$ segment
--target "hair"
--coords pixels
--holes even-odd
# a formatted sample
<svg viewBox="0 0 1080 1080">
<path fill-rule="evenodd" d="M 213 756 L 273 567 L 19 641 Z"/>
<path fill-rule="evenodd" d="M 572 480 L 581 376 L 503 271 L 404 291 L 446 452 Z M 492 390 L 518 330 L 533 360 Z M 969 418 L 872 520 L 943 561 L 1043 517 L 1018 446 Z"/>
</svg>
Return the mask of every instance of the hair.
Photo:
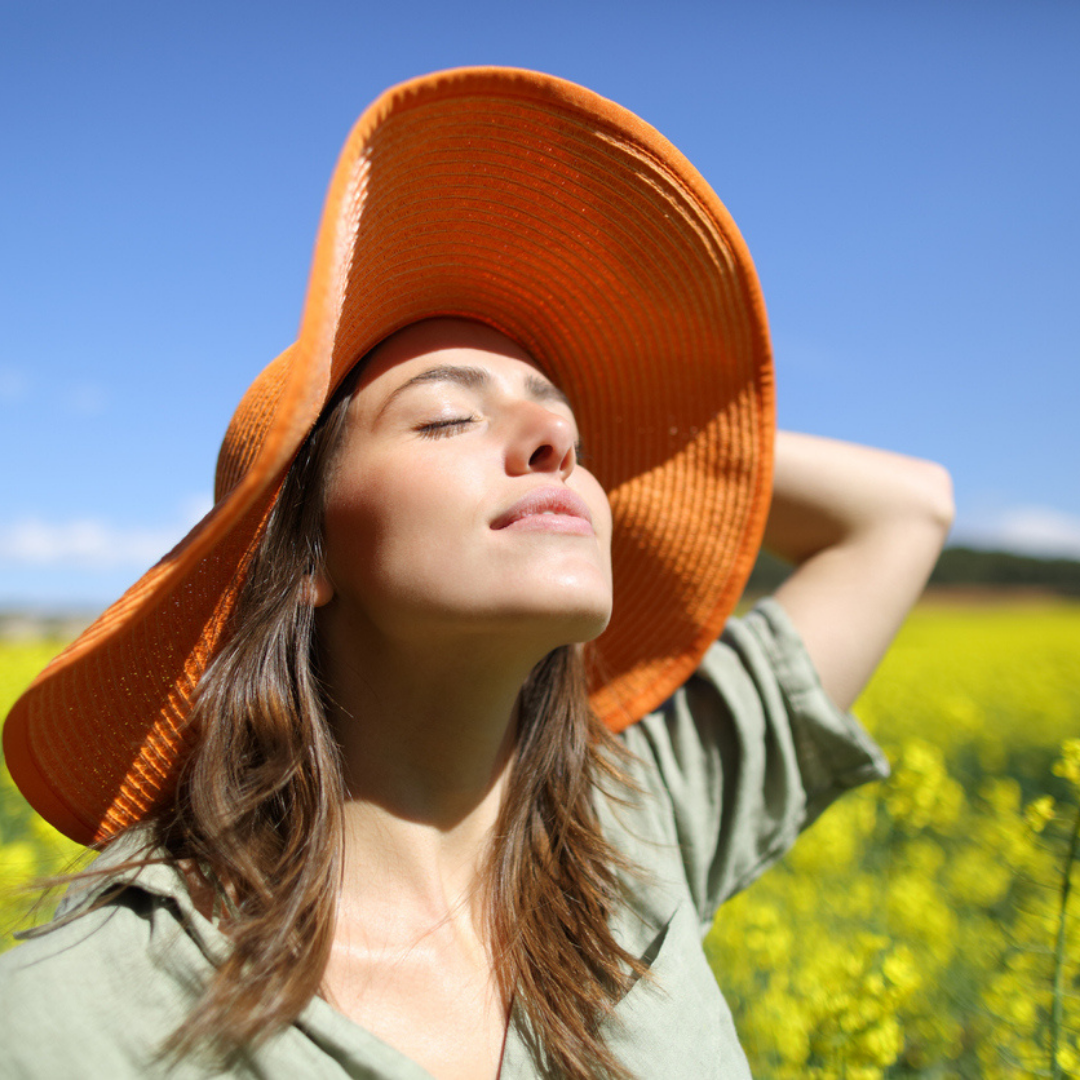
<svg viewBox="0 0 1080 1080">
<path fill-rule="evenodd" d="M 202 680 L 191 719 L 197 742 L 180 775 L 176 798 L 156 824 L 157 840 L 198 886 L 227 906 L 231 952 L 214 973 L 192 1011 L 166 1046 L 175 1055 L 205 1050 L 228 1060 L 290 1023 L 319 991 L 330 954 L 342 874 L 344 780 L 341 756 L 328 719 L 319 675 L 319 641 L 308 589 L 312 573 L 322 565 L 322 525 L 326 477 L 340 439 L 362 360 L 333 396 L 287 474 L 247 573 L 228 641 Z M 557 647 L 537 665 L 521 690 L 515 759 L 479 884 L 494 974 L 503 999 L 522 1011 L 529 1048 L 544 1075 L 584 1080 L 629 1078 L 606 1044 L 600 1026 L 636 979 L 646 974 L 645 965 L 615 941 L 608 920 L 624 897 L 619 874 L 635 870 L 603 837 L 592 800 L 598 784 L 627 785 L 621 765 L 626 753 L 589 708 L 582 647 Z"/>
</svg>

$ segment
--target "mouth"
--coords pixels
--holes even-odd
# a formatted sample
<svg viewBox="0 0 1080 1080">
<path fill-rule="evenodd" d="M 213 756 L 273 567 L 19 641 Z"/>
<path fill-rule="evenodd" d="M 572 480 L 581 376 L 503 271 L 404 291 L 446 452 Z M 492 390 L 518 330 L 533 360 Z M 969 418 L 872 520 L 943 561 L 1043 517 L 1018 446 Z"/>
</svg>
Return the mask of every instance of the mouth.
<svg viewBox="0 0 1080 1080">
<path fill-rule="evenodd" d="M 555 487 L 543 487 L 528 493 L 493 521 L 490 527 L 494 530 L 509 530 L 553 532 L 592 536 L 594 532 L 590 510 L 583 499 L 569 488 Z"/>
</svg>

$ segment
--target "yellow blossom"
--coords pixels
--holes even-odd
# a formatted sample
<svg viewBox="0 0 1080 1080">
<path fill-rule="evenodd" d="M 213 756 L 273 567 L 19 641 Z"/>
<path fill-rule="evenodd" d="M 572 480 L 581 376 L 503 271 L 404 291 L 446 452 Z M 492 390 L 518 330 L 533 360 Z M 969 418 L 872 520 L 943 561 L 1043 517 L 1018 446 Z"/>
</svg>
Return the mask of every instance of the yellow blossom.
<svg viewBox="0 0 1080 1080">
<path fill-rule="evenodd" d="M 1055 802 L 1052 796 L 1040 796 L 1029 804 L 1025 811 L 1025 819 L 1034 832 L 1041 833 L 1046 826 L 1055 817 Z"/>
</svg>

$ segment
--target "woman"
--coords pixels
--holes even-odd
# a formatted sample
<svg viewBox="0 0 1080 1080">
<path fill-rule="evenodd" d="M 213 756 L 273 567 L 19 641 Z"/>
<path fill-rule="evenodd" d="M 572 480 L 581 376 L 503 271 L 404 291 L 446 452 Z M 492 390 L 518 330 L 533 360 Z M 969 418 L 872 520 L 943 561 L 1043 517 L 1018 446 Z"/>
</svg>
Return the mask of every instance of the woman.
<svg viewBox="0 0 1080 1080">
<path fill-rule="evenodd" d="M 753 266 L 727 212 L 678 150 L 625 110 L 561 79 L 505 69 L 463 69 L 419 79 L 387 92 L 359 120 L 331 182 L 299 339 L 252 384 L 225 434 L 213 512 L 38 679 L 5 723 L 5 756 L 34 807 L 71 836 L 107 850 L 65 898 L 57 925 L 3 959 L 3 1063 L 18 1075 L 269 1075 L 405 1077 L 746 1077 L 749 1069 L 699 943 L 721 901 L 754 879 L 840 791 L 888 771 L 879 751 L 844 710 L 856 696 L 927 577 L 951 517 L 948 480 L 936 465 L 772 429 L 768 332 Z M 743 620 L 728 620 L 764 531 L 765 543 L 798 566 L 778 593 Z"/>
</svg>

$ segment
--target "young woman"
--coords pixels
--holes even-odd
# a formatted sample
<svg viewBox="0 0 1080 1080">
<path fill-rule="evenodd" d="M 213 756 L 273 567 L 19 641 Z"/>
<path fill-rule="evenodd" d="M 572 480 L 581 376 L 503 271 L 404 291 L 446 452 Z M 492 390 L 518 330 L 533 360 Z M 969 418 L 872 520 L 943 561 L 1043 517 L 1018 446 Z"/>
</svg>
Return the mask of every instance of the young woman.
<svg viewBox="0 0 1080 1080">
<path fill-rule="evenodd" d="M 741 239 L 715 195 L 674 148 L 633 115 L 577 86 L 533 73 L 487 68 L 440 73 L 390 90 L 360 118 L 332 180 L 299 339 L 252 384 L 225 435 L 213 512 L 39 677 L 5 722 L 5 753 L 13 775 L 37 810 L 70 835 L 106 851 L 70 889 L 54 925 L 0 960 L 0 1072 L 31 1076 L 341 1076 L 389 1078 L 746 1077 L 749 1070 L 700 942 L 721 902 L 754 879 L 839 792 L 888 771 L 880 752 L 846 713 L 923 585 L 951 519 L 948 477 L 934 464 L 773 429 L 768 337 L 757 282 Z M 797 568 L 777 594 L 742 619 L 729 619 L 762 538 Z"/>
</svg>

